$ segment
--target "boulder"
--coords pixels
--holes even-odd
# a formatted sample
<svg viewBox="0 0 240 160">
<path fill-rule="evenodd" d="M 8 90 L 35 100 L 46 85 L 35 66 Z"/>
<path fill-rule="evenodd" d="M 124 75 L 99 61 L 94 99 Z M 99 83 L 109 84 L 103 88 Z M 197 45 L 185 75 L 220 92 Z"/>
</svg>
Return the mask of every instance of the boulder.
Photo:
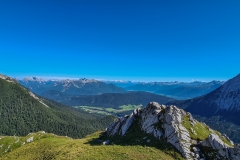
<svg viewBox="0 0 240 160">
<path fill-rule="evenodd" d="M 109 145 L 110 144 L 110 140 L 107 140 L 101 143 L 104 145 Z"/>
<path fill-rule="evenodd" d="M 27 139 L 26 142 L 29 143 L 33 141 L 33 137 L 31 137 Z"/>
</svg>

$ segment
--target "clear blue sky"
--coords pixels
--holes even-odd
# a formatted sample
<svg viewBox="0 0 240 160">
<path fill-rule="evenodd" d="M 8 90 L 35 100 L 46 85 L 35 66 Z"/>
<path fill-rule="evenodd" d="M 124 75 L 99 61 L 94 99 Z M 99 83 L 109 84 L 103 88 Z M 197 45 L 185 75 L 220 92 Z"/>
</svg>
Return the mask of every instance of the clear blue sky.
<svg viewBox="0 0 240 160">
<path fill-rule="evenodd" d="M 225 80 L 237 75 L 240 71 L 240 0 L 234 0 L 148 0 L 43 0 L 0 0 L 0 73 L 15 77 L 31 76 L 50 77 L 81 77 L 103 79 L 119 79 L 151 81 L 163 81 L 172 80 L 189 81 L 193 79 L 206 80 L 218 79 Z"/>
</svg>

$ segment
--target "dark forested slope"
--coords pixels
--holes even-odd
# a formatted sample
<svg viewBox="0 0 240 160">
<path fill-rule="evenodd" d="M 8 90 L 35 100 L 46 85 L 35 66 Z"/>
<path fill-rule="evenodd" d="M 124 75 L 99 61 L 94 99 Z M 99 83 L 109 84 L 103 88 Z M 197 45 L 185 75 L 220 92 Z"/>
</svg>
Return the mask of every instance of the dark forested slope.
<svg viewBox="0 0 240 160">
<path fill-rule="evenodd" d="M 59 100 L 61 103 L 72 106 L 88 106 L 107 107 L 114 108 L 118 107 L 122 105 L 126 105 L 130 104 L 133 105 L 137 105 L 142 104 L 143 106 L 147 105 L 150 101 L 154 101 L 158 102 L 162 104 L 175 100 L 175 99 L 164 96 L 151 93 L 147 92 L 135 91 L 131 92 L 121 93 L 105 93 L 100 95 L 82 96 L 69 97 L 65 99 L 61 99 L 61 101 L 58 97 L 60 96 L 52 96 L 51 98 L 54 100 Z M 58 95 L 60 94 L 56 93 L 54 93 Z"/>
<path fill-rule="evenodd" d="M 67 107 L 48 100 L 42 99 L 37 97 L 28 90 L 23 87 L 16 81 L 8 77 L 0 75 L 0 80 L 0 135 L 26 135 L 30 132 L 35 132 L 41 130 L 61 135 L 66 135 L 71 137 L 78 138 L 82 137 L 97 130 L 104 129 L 113 118 L 112 116 L 105 117 L 91 114 L 76 110 L 72 108 Z"/>
</svg>

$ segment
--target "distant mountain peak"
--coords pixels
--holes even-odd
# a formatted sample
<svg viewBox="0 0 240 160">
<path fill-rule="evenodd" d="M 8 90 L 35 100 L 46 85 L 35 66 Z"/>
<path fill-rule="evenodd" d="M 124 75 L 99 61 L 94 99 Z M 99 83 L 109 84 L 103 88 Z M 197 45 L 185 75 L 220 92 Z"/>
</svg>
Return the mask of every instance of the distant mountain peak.
<svg viewBox="0 0 240 160">
<path fill-rule="evenodd" d="M 78 80 L 83 83 L 87 83 L 100 82 L 100 81 L 93 79 L 82 78 Z"/>
<path fill-rule="evenodd" d="M 87 78 L 80 78 L 80 80 L 87 80 Z"/>
<path fill-rule="evenodd" d="M 35 81 L 39 82 L 48 81 L 45 79 L 36 77 L 32 76 L 34 77 L 27 77 L 23 78 L 23 81 L 27 82 L 28 81 Z"/>
</svg>

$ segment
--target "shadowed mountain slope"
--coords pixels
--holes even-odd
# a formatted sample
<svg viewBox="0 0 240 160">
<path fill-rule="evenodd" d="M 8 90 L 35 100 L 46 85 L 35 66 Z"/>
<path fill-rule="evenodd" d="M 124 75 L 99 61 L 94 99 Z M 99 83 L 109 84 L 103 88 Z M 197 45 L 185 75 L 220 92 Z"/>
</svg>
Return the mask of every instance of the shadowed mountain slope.
<svg viewBox="0 0 240 160">
<path fill-rule="evenodd" d="M 107 93 L 99 95 L 85 96 L 77 96 L 73 97 L 71 96 L 67 96 L 63 99 L 62 94 L 54 91 L 51 91 L 51 95 L 51 99 L 55 100 L 67 105 L 74 106 L 87 106 L 108 107 L 115 108 L 122 105 L 126 105 L 130 104 L 133 105 L 137 105 L 141 104 L 145 106 L 145 105 L 149 103 L 149 101 L 155 101 L 161 103 L 166 103 L 174 100 L 175 99 L 147 92 L 136 92 L 116 93 Z M 49 92 L 46 92 L 40 96 L 46 97 L 50 97 L 49 95 L 50 93 Z"/>
</svg>

